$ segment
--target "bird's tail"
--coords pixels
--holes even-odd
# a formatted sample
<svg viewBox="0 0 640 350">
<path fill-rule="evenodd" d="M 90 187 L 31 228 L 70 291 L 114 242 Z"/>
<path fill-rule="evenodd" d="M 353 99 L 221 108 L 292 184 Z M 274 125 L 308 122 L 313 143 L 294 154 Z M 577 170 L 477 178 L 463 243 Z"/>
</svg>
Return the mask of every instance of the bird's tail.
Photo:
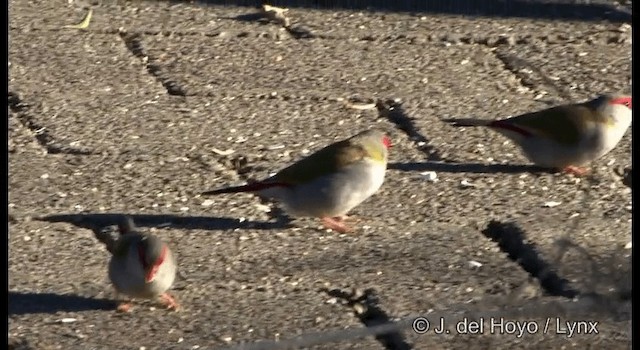
<svg viewBox="0 0 640 350">
<path fill-rule="evenodd" d="M 133 220 L 130 216 L 124 216 L 117 225 L 107 226 L 95 229 L 94 232 L 96 238 L 105 245 L 108 251 L 113 253 L 117 247 L 119 240 L 120 236 L 129 233 L 136 232 L 137 230 Z"/>
<path fill-rule="evenodd" d="M 120 223 L 118 224 L 118 228 L 120 232 L 120 234 L 125 234 L 129 233 L 134 232 L 138 229 L 136 227 L 132 217 L 131 217 L 127 215 L 122 218 Z"/>
<path fill-rule="evenodd" d="M 473 118 L 451 118 L 449 119 L 442 119 L 442 121 L 452 124 L 453 126 L 460 127 L 468 127 L 485 126 L 489 126 L 492 122 L 492 120 L 488 120 Z"/>
<path fill-rule="evenodd" d="M 116 249 L 118 241 L 119 241 L 120 233 L 119 229 L 114 225 L 112 226 L 107 226 L 94 230 L 95 237 L 102 243 L 104 244 L 109 252 L 113 253 Z"/>
<path fill-rule="evenodd" d="M 201 195 L 215 195 L 229 193 L 252 192 L 257 192 L 266 189 L 276 187 L 286 187 L 287 185 L 282 183 L 268 182 L 258 182 L 254 183 L 238 186 L 227 187 L 208 191 L 201 193 Z"/>
</svg>

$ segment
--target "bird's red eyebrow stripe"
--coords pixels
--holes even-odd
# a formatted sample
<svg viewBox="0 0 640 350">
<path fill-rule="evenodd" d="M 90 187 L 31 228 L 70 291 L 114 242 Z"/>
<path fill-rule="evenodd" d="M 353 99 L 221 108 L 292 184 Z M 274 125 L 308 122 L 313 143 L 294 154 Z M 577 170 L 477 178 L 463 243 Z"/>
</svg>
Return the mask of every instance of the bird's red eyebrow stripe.
<svg viewBox="0 0 640 350">
<path fill-rule="evenodd" d="M 384 136 L 383 139 L 383 144 L 388 148 L 390 148 L 392 145 L 390 138 L 386 136 Z"/>
<path fill-rule="evenodd" d="M 631 108 L 632 102 L 632 98 L 630 97 L 619 97 L 621 98 L 617 98 L 610 101 L 610 104 L 621 104 L 626 105 L 628 102 L 628 107 Z"/>
</svg>

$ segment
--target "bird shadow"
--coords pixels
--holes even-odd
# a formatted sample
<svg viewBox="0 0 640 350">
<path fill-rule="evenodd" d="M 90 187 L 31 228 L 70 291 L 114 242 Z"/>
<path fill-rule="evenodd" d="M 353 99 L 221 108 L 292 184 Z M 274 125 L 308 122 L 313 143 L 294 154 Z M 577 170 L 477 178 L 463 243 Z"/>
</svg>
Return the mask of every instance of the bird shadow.
<svg viewBox="0 0 640 350">
<path fill-rule="evenodd" d="M 217 18 L 221 19 L 225 19 L 238 21 L 243 22 L 254 22 L 259 23 L 264 25 L 274 22 L 263 11 L 253 12 L 254 13 L 242 14 L 231 17 L 226 17 L 222 16 Z M 296 39 L 309 39 L 317 36 L 304 26 L 299 23 L 295 23 L 297 24 L 282 26 L 290 35 Z"/>
<path fill-rule="evenodd" d="M 431 171 L 457 173 L 474 173 L 478 174 L 485 173 L 493 174 L 500 173 L 514 174 L 523 173 L 546 174 L 553 174 L 557 170 L 531 165 L 494 164 L 472 163 L 461 163 L 441 162 L 427 161 L 425 162 L 393 163 L 389 163 L 388 168 L 391 169 L 405 171 Z"/>
<path fill-rule="evenodd" d="M 21 315 L 39 313 L 74 312 L 94 310 L 111 310 L 115 308 L 116 304 L 114 300 L 90 298 L 76 295 L 49 293 L 37 293 L 8 291 L 8 315 Z"/>
<path fill-rule="evenodd" d="M 418 145 L 422 144 L 424 146 L 418 146 L 419 150 L 424 153 L 428 161 L 443 161 L 445 160 L 435 147 L 431 146 L 428 138 L 422 134 L 414 122 L 415 118 L 410 116 L 406 111 L 401 102 L 398 102 L 393 99 L 388 99 L 384 100 L 379 100 L 375 103 L 380 117 L 388 119 L 392 123 Z"/>
<path fill-rule="evenodd" d="M 277 216 L 274 221 L 267 222 L 246 220 L 242 221 L 232 218 L 228 218 L 197 216 L 180 216 L 168 214 L 138 214 L 116 213 L 101 214 L 91 213 L 81 213 L 77 214 L 66 214 L 50 215 L 38 218 L 39 221 L 54 222 L 63 222 L 70 223 L 76 226 L 93 230 L 98 230 L 104 227 L 119 224 L 124 216 L 128 216 L 132 218 L 137 227 L 170 227 L 179 229 L 200 230 L 254 229 L 265 230 L 290 228 L 292 220 L 288 217 L 284 216 Z"/>
<path fill-rule="evenodd" d="M 268 19 L 266 17 L 264 13 L 260 12 L 252 12 L 254 13 L 242 14 L 236 16 L 228 17 L 217 17 L 220 19 L 225 19 L 234 20 L 242 22 L 255 22 L 268 23 Z"/>
<path fill-rule="evenodd" d="M 630 6 L 617 6 L 603 1 L 584 1 L 578 2 L 538 0 L 458 0 L 436 1 L 400 1 L 378 0 L 297 0 L 262 1 L 254 0 L 197 0 L 196 2 L 204 5 L 245 6 L 254 8 L 262 4 L 268 3 L 275 6 L 303 9 L 327 9 L 331 10 L 340 9 L 355 11 L 410 12 L 419 12 L 431 14 L 459 16 L 477 16 L 495 18 L 526 18 L 554 20 L 600 21 L 607 20 L 613 23 L 632 23 L 632 15 Z"/>
</svg>

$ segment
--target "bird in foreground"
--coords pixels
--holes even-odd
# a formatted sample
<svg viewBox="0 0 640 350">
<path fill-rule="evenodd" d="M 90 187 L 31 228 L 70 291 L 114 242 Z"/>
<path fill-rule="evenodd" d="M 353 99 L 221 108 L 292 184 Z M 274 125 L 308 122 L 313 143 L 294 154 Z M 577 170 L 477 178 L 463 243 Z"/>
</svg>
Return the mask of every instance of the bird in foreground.
<svg viewBox="0 0 640 350">
<path fill-rule="evenodd" d="M 131 298 L 158 299 L 169 309 L 177 310 L 180 306 L 176 301 L 167 291 L 172 285 L 177 273 L 177 262 L 168 245 L 159 238 L 153 235 L 140 232 L 130 217 L 125 217 L 118 227 L 118 231 L 102 230 L 95 233 L 98 240 L 105 244 L 108 251 L 112 254 L 108 270 L 109 277 L 117 293 Z M 129 312 L 131 308 L 131 302 L 123 302 L 118 305 L 118 311 Z"/>
<path fill-rule="evenodd" d="M 562 105 L 539 111 L 499 120 L 487 120 L 472 118 L 444 119 L 445 122 L 451 123 L 455 126 L 468 127 L 482 126 L 495 130 L 518 144 L 527 158 L 536 165 L 546 168 L 556 169 L 579 176 L 586 174 L 588 170 L 585 165 L 605 155 L 619 143 L 632 121 L 632 96 L 616 95 L 602 95 L 591 100 L 581 103 Z"/>
<path fill-rule="evenodd" d="M 239 186 L 230 187 L 204 192 L 203 195 L 214 195 L 226 193 L 251 192 L 261 197 L 272 199 L 282 204 L 287 213 L 296 217 L 311 217 L 320 218 L 325 226 L 340 233 L 353 231 L 344 221 L 348 212 L 374 194 L 383 185 L 388 159 L 388 150 L 391 146 L 391 141 L 384 132 L 373 129 L 361 132 L 351 137 L 329 145 L 285 168 L 270 177 L 257 182 Z"/>
</svg>

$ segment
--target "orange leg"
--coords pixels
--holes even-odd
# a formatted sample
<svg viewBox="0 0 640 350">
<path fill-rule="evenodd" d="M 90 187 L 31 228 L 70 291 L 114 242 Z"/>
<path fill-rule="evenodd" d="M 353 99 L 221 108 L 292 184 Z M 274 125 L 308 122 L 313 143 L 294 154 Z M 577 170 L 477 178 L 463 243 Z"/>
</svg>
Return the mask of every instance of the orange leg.
<svg viewBox="0 0 640 350">
<path fill-rule="evenodd" d="M 354 231 L 344 223 L 344 216 L 342 217 L 325 217 L 321 218 L 323 223 L 326 227 L 335 231 L 339 233 L 346 233 Z"/>
<path fill-rule="evenodd" d="M 349 220 L 358 222 L 359 220 L 360 222 L 360 218 L 354 215 L 341 215 L 343 216 L 334 217 L 334 219 L 337 219 L 343 221 Z"/>
<path fill-rule="evenodd" d="M 176 300 L 168 293 L 163 293 L 160 297 L 160 302 L 168 309 L 172 309 L 176 311 L 180 309 L 180 306 Z"/>
<path fill-rule="evenodd" d="M 120 302 L 117 307 L 117 311 L 123 313 L 128 313 L 132 311 L 132 303 L 128 302 Z"/>
<path fill-rule="evenodd" d="M 572 166 L 570 165 L 562 169 L 563 172 L 568 174 L 572 174 L 579 177 L 579 176 L 583 176 L 589 172 L 590 171 L 586 168 L 576 166 Z"/>
<path fill-rule="evenodd" d="M 132 311 L 133 306 L 131 302 L 129 301 L 120 301 L 117 306 L 116 309 L 117 312 L 126 313 L 128 313 Z M 120 294 L 116 288 L 115 290 L 115 294 L 116 300 L 121 298 L 120 297 L 121 294 Z"/>
</svg>

